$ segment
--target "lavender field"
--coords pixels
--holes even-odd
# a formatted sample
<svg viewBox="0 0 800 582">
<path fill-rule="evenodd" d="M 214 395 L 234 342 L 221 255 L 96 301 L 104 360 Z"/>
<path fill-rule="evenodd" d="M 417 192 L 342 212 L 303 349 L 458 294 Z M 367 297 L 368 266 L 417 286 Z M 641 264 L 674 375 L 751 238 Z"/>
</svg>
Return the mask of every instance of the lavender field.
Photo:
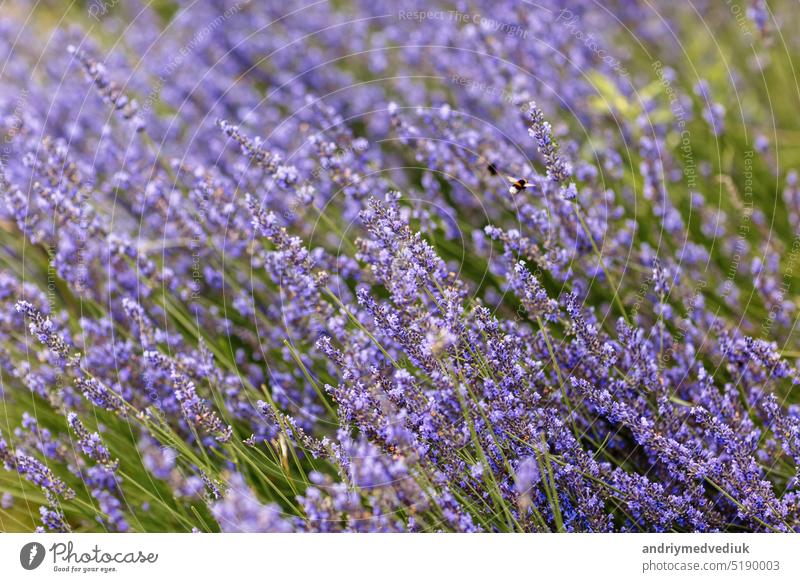
<svg viewBox="0 0 800 582">
<path fill-rule="evenodd" d="M 797 4 L 786 0 L 585 0 L 335 0 L 278 2 L 273 0 L 0 0 L 0 532 L 800 532 L 800 137 Z"/>
</svg>

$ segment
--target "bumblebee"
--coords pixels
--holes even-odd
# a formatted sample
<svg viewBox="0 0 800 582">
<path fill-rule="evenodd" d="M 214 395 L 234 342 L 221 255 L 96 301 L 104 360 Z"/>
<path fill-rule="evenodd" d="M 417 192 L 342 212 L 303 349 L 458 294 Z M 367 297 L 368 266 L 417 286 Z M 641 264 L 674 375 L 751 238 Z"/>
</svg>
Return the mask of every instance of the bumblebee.
<svg viewBox="0 0 800 582">
<path fill-rule="evenodd" d="M 507 176 L 507 179 L 511 184 L 509 191 L 512 194 L 516 194 L 527 188 L 533 187 L 533 184 L 529 183 L 523 178 L 518 179 L 511 176 Z"/>
</svg>

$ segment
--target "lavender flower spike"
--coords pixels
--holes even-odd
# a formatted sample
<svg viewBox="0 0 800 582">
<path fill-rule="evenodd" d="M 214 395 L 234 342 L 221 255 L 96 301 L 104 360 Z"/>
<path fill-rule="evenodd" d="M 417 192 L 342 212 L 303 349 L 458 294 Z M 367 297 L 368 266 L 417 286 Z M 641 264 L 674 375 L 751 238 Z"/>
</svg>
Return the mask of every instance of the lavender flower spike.
<svg viewBox="0 0 800 582">
<path fill-rule="evenodd" d="M 539 152 L 543 157 L 548 177 L 555 183 L 564 184 L 571 174 L 571 169 L 568 163 L 563 160 L 559 153 L 559 146 L 553 135 L 551 124 L 545 120 L 542 111 L 533 100 L 529 105 L 528 115 L 531 122 L 529 133 L 536 143 Z"/>
<path fill-rule="evenodd" d="M 71 353 L 70 348 L 60 335 L 56 332 L 54 324 L 29 302 L 22 300 L 16 303 L 15 307 L 18 312 L 24 314 L 29 321 L 29 330 L 40 342 L 48 347 L 53 354 L 55 354 L 59 362 L 68 367 L 77 365 L 80 359 L 80 355 Z"/>
</svg>

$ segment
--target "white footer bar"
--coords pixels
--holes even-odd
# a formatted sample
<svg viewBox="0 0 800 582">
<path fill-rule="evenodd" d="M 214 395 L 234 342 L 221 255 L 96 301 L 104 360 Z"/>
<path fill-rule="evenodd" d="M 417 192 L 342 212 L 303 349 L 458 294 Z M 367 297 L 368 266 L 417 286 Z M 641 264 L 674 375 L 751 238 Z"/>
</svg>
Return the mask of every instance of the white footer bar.
<svg viewBox="0 0 800 582">
<path fill-rule="evenodd" d="M 94 579 L 141 582 L 156 575 L 161 580 L 179 576 L 181 582 L 205 581 L 236 582 L 298 579 L 324 582 L 401 580 L 405 582 L 443 581 L 612 580 L 616 581 L 637 580 L 800 580 L 800 534 L 553 534 L 531 535 L 495 534 L 147 534 L 1 534 L 0 539 L 0 571 L 2 580 L 73 580 Z"/>
</svg>

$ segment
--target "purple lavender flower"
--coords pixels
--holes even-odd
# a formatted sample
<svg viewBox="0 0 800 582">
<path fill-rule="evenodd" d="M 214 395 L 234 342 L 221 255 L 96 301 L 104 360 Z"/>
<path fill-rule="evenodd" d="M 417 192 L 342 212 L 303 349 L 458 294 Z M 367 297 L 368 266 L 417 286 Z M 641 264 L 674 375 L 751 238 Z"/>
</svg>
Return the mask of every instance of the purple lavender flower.
<svg viewBox="0 0 800 582">
<path fill-rule="evenodd" d="M 538 485 L 541 479 L 541 474 L 538 462 L 536 458 L 531 456 L 521 460 L 515 470 L 516 484 L 519 495 L 529 495 L 532 488 Z"/>
<path fill-rule="evenodd" d="M 42 521 L 47 530 L 54 532 L 61 533 L 69 532 L 70 529 L 65 520 L 63 515 L 57 510 L 41 505 L 39 509 Z"/>
<path fill-rule="evenodd" d="M 90 57 L 84 50 L 68 45 L 67 52 L 75 57 L 79 62 L 88 80 L 92 82 L 103 101 L 113 106 L 115 110 L 119 112 L 126 121 L 131 123 L 137 132 L 145 129 L 144 122 L 138 114 L 138 104 L 134 99 L 130 99 L 122 90 L 115 81 L 109 79 L 103 64 Z"/>
<path fill-rule="evenodd" d="M 111 464 L 111 456 L 108 450 L 102 441 L 98 433 L 90 433 L 83 424 L 75 413 L 72 412 L 68 414 L 68 422 L 75 433 L 82 452 L 92 459 L 102 464 Z"/>
<path fill-rule="evenodd" d="M 6 470 L 14 470 L 22 477 L 39 487 L 49 495 L 60 496 L 65 499 L 73 498 L 76 494 L 61 479 L 54 475 L 50 468 L 36 458 L 20 453 L 15 454 L 9 450 L 7 442 L 0 435 L 0 457 Z"/>
<path fill-rule="evenodd" d="M 770 55 L 773 29 L 787 21 L 780 7 L 753 0 L 734 24 L 742 34 L 720 36 L 720 50 L 753 58 L 703 62 L 714 84 L 684 79 L 677 55 L 661 42 L 676 21 L 692 35 L 692 20 L 678 4 L 657 14 L 634 2 L 616 3 L 613 11 L 543 0 L 542 11 L 478 0 L 469 9 L 495 21 L 386 19 L 397 7 L 385 0 L 323 3 L 298 17 L 277 3 L 199 0 L 167 16 L 147 6 L 108 11 L 103 29 L 127 31 L 124 41 L 102 55 L 69 13 L 60 19 L 54 2 L 27 21 L 13 10 L 0 22 L 0 56 L 5 64 L 0 95 L 0 237 L 0 395 L 8 405 L 9 440 L 0 439 L 0 453 L 14 499 L 44 494 L 38 531 L 90 530 L 388 532 L 415 531 L 795 531 L 800 527 L 800 419 L 793 287 L 798 245 L 787 237 L 800 218 L 800 190 L 781 139 L 765 147 L 764 120 L 773 120 L 779 138 L 793 122 L 781 104 L 766 112 L 757 86 L 736 82 L 748 127 L 725 119 L 722 82 L 750 78 L 758 65 L 782 66 Z M 43 14 L 57 24 L 46 47 L 35 37 Z M 766 194 L 776 183 L 783 193 L 775 213 Z M 519 176 L 530 187 L 507 190 L 506 175 Z M 616 33 L 622 24 L 635 33 L 636 47 Z M 431 6 L 409 0 L 411 14 Z M 536 152 L 528 159 L 526 128 Z M 91 86 L 71 75 L 78 67 Z M 725 205 L 712 198 L 723 187 Z M 642 71 L 640 53 L 652 55 Z"/>
<path fill-rule="evenodd" d="M 14 505 L 14 499 L 12 495 L 8 492 L 4 492 L 0 498 L 0 508 L 6 510 L 10 510 Z"/>
<path fill-rule="evenodd" d="M 212 513 L 224 532 L 263 533 L 286 533 L 294 531 L 292 524 L 283 518 L 277 504 L 262 504 L 248 487 L 240 474 L 236 473 L 229 478 L 227 491 L 224 496 L 212 506 Z"/>
<path fill-rule="evenodd" d="M 232 437 L 232 426 L 224 424 L 217 414 L 210 408 L 205 400 L 198 395 L 195 383 L 183 372 L 179 368 L 177 364 L 158 352 L 153 350 L 145 352 L 144 357 L 153 368 L 166 373 L 172 384 L 174 396 L 179 405 L 183 416 L 190 426 L 199 428 L 211 435 L 220 443 L 227 443 Z"/>
<path fill-rule="evenodd" d="M 76 386 L 92 404 L 103 409 L 114 412 L 121 416 L 125 416 L 126 412 L 123 401 L 117 393 L 108 387 L 101 381 L 93 377 L 82 377 L 75 380 Z"/>
<path fill-rule="evenodd" d="M 50 318 L 44 316 L 40 311 L 27 301 L 18 301 L 15 306 L 17 312 L 24 314 L 29 321 L 29 329 L 31 334 L 35 336 L 38 341 L 47 346 L 52 353 L 56 356 L 58 362 L 68 367 L 77 365 L 80 358 L 79 354 L 73 354 L 71 349 L 58 332 Z"/>
<path fill-rule="evenodd" d="M 526 310 L 531 317 L 541 317 L 548 320 L 556 320 L 558 307 L 557 302 L 549 297 L 547 293 L 538 280 L 527 268 L 524 262 L 520 261 L 514 265 L 512 274 L 510 281 L 511 286 L 517 294 Z"/>
<path fill-rule="evenodd" d="M 544 115 L 536 103 L 532 101 L 529 105 L 528 114 L 531 124 L 529 131 L 530 136 L 534 139 L 537 145 L 538 151 L 544 160 L 548 178 L 554 182 L 560 184 L 564 183 L 571 176 L 571 168 L 562 158 L 559 153 L 559 147 L 553 135 L 552 128 L 549 122 L 545 120 Z"/>
</svg>

